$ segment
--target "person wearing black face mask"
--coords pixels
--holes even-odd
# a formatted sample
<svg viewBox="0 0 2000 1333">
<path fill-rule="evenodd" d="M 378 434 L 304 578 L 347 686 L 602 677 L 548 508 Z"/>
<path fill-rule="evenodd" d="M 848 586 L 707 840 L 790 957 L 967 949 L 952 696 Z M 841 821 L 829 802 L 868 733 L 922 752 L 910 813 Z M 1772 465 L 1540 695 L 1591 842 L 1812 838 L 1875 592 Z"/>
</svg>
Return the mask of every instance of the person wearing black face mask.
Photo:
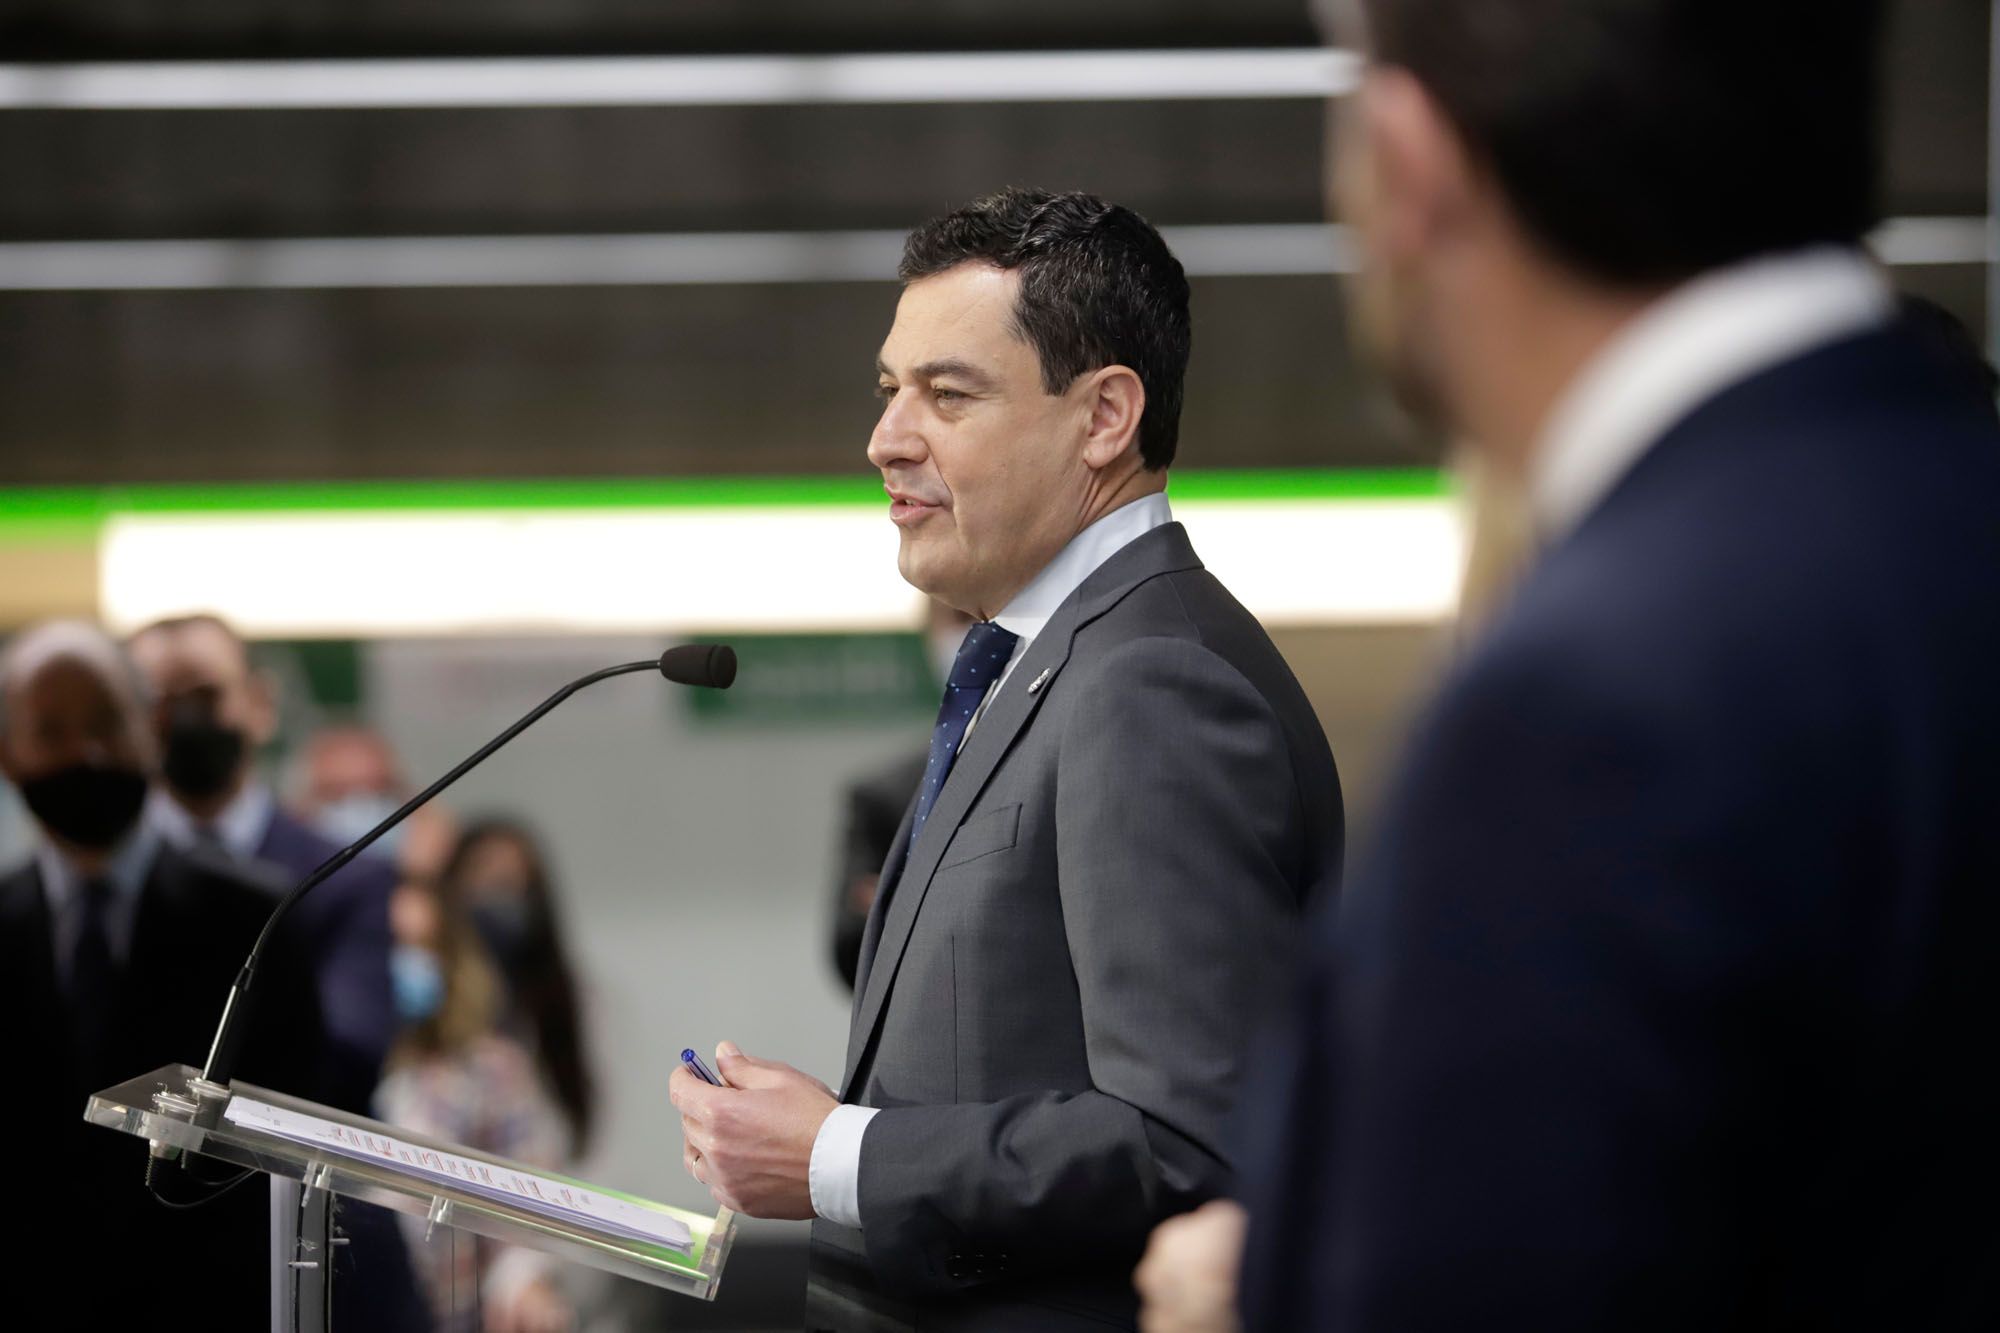
<svg viewBox="0 0 2000 1333">
<path fill-rule="evenodd" d="M 8 1249 L 8 1315 L 23 1327 L 58 1330 L 140 1326 L 185 1316 L 185 1283 L 200 1275 L 204 1315 L 216 1327 L 252 1327 L 268 1319 L 266 1287 L 267 1206 L 261 1191 L 240 1189 L 191 1213 L 172 1213 L 147 1196 L 141 1145 L 85 1124 L 80 1115 L 88 1095 L 170 1063 L 200 1063 L 212 1034 L 219 1002 L 275 903 L 269 887 L 214 858 L 168 846 L 141 816 L 155 759 L 133 671 L 112 642 L 88 624 L 61 622 L 23 631 L 0 656 L 0 772 L 19 790 L 44 842 L 32 860 L 0 877 L 0 1007 L 13 1037 L 9 1053 L 21 1078 L 0 1109 L 0 1135 L 26 1149 L 12 1155 L 12 1187 L 38 1204 L 34 1227 L 20 1230 Z M 239 1068 L 245 1080 L 315 1099 L 323 1097 L 320 1060 L 325 1045 L 316 992 L 292 932 L 275 940 L 251 1011 Z M 114 1237 L 120 1253 L 142 1257 L 141 1280 L 74 1285 L 75 1245 L 82 1236 Z"/>
<path fill-rule="evenodd" d="M 134 634 L 128 649 L 155 696 L 151 719 L 161 755 L 161 783 L 147 802 L 146 823 L 165 843 L 186 850 L 201 848 L 289 888 L 339 849 L 282 808 L 256 771 L 256 755 L 277 733 L 276 689 L 268 675 L 253 669 L 247 646 L 231 627 L 215 616 L 199 615 L 157 621 Z M 309 952 L 328 1032 L 326 1102 L 366 1115 L 398 1028 L 391 977 L 389 905 L 395 886 L 395 870 L 383 860 L 359 858 L 301 900 L 293 916 Z M 367 1280 L 340 1282 L 337 1327 L 391 1330 L 423 1326 L 423 1300 L 392 1218 L 372 1206 L 356 1204 L 348 1210 L 352 1244 L 346 1255 Z"/>
<path fill-rule="evenodd" d="M 339 849 L 284 810 L 255 771 L 256 753 L 276 735 L 276 688 L 266 674 L 253 669 L 246 645 L 225 622 L 205 614 L 159 621 L 135 633 L 128 647 L 155 696 L 152 719 L 161 755 L 161 785 L 148 803 L 147 821 L 167 842 L 184 849 L 201 845 L 290 887 Z M 393 870 L 376 860 L 357 860 L 301 901 L 298 910 L 311 948 L 337 1064 L 334 1104 L 365 1114 L 397 1028 L 389 970 L 389 901 L 396 881 Z"/>
</svg>

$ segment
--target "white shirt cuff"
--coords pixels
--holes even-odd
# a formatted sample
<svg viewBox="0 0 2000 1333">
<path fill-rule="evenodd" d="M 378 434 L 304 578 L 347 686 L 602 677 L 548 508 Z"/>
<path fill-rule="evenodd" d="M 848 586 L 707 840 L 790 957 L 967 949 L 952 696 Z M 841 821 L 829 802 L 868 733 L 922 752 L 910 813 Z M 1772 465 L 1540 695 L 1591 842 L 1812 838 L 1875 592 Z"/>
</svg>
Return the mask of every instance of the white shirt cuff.
<svg viewBox="0 0 2000 1333">
<path fill-rule="evenodd" d="M 864 1131 L 879 1108 L 841 1104 L 828 1115 L 817 1133 L 809 1161 L 809 1192 L 816 1215 L 835 1224 L 860 1229 L 861 1223 L 858 1194 L 861 1147 Z"/>
</svg>

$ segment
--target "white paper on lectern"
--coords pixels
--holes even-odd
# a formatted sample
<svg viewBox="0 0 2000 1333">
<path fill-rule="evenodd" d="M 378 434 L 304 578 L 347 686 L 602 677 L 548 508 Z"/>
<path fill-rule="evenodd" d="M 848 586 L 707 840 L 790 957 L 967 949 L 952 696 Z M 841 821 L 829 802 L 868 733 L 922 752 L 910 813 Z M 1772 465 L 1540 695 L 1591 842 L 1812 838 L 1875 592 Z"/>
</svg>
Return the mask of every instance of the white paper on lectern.
<svg viewBox="0 0 2000 1333">
<path fill-rule="evenodd" d="M 404 1170 L 562 1221 L 581 1222 L 618 1235 L 691 1253 L 692 1235 L 685 1223 L 620 1199 L 608 1197 L 573 1185 L 509 1167 L 499 1167 L 238 1096 L 231 1100 L 223 1116 L 232 1123 L 363 1160 L 390 1161 Z"/>
</svg>

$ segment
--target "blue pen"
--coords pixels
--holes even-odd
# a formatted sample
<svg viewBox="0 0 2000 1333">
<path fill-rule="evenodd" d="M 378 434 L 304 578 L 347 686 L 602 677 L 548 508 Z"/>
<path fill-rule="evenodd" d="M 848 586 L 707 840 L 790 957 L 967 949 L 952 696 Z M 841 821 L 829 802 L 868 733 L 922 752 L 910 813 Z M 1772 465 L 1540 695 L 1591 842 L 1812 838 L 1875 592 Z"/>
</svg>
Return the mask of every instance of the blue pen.
<svg viewBox="0 0 2000 1333">
<path fill-rule="evenodd" d="M 692 1074 L 709 1084 L 717 1087 L 726 1086 L 707 1066 L 694 1049 L 688 1048 L 681 1052 L 681 1062 Z"/>
</svg>

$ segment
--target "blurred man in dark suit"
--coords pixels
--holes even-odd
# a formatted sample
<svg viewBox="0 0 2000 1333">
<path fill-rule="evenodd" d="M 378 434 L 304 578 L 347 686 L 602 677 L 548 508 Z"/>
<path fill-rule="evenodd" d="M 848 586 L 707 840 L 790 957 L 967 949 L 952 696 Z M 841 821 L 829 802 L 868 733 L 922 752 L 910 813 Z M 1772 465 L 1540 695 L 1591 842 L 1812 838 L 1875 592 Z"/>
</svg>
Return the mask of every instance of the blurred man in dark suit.
<svg viewBox="0 0 2000 1333">
<path fill-rule="evenodd" d="M 905 813 L 929 763 L 927 751 L 918 751 L 873 769 L 852 783 L 843 794 L 843 820 L 837 857 L 831 953 L 837 974 L 851 991 L 854 984 L 868 916 L 876 897 L 882 865 L 892 850 Z"/>
<path fill-rule="evenodd" d="M 268 1199 L 256 1179 L 191 1211 L 171 1211 L 147 1194 L 143 1143 L 82 1121 L 88 1095 L 172 1064 L 203 1062 L 232 981 L 276 903 L 271 890 L 204 851 L 183 852 L 165 843 L 141 816 L 154 757 L 140 696 L 143 686 L 113 643 L 94 627 L 65 621 L 22 632 L 0 656 L 0 767 L 19 788 L 45 842 L 35 859 L 0 878 L 0 1011 L 9 1016 L 15 1084 L 0 1114 L 16 1216 L 8 1251 L 7 1318 L 35 1330 L 165 1327 L 194 1319 L 211 1328 L 267 1326 Z M 277 937 L 265 960 L 238 1063 L 243 1080 L 316 1099 L 326 1044 L 310 968 L 290 931 Z M 161 1170 L 160 1188 L 184 1200 L 204 1192 L 190 1173 L 225 1174 L 229 1168 L 209 1163 Z"/>
<path fill-rule="evenodd" d="M 252 665 L 248 645 L 217 616 L 197 615 L 158 621 L 132 636 L 127 648 L 151 688 L 153 724 L 161 755 L 161 780 L 149 796 L 145 819 L 166 843 L 185 851 L 204 849 L 288 890 L 340 849 L 286 811 L 256 772 L 256 755 L 277 733 L 276 683 Z M 389 903 L 397 878 L 387 859 L 359 857 L 300 901 L 292 916 L 316 973 L 327 1034 L 325 1101 L 358 1114 L 368 1115 L 397 1026 L 389 970 Z M 371 1205 L 347 1202 L 340 1222 L 352 1240 L 336 1276 L 341 1326 L 376 1329 L 421 1326 L 424 1309 L 395 1219 Z"/>
<path fill-rule="evenodd" d="M 1418 724 L 1374 846 L 1337 912 L 1318 919 L 1308 995 L 1258 1100 L 1241 1309 L 1255 1330 L 1989 1329 L 2000 1326 L 2000 1085 L 1985 1066 L 2000 1016 L 2000 690 L 2000 428 L 1966 359 L 1906 322 L 1861 242 L 1875 219 L 1879 5 L 1669 0 L 1358 0 L 1341 31 L 1368 59 L 1358 93 L 1338 110 L 1338 196 L 1367 257 L 1355 289 L 1357 324 L 1409 401 L 1523 485 L 1542 547 L 1537 563 Z M 1233 1215 L 1221 1207 L 1161 1235 L 1142 1275 L 1157 1329 L 1228 1326 L 1192 1307 L 1221 1288 Z"/>
<path fill-rule="evenodd" d="M 256 771 L 256 755 L 277 733 L 275 682 L 253 667 L 247 646 L 223 620 L 201 615 L 158 621 L 132 636 L 127 648 L 153 691 L 152 720 L 160 748 L 162 781 L 149 798 L 146 818 L 168 843 L 184 850 L 200 846 L 259 871 L 287 890 L 340 849 L 283 809 Z M 364 1114 L 397 1029 L 388 963 L 391 946 L 388 912 L 396 874 L 384 860 L 357 859 L 302 900 L 295 912 L 313 954 L 327 1026 L 339 1060 L 336 1101 L 345 1109 Z"/>
</svg>

